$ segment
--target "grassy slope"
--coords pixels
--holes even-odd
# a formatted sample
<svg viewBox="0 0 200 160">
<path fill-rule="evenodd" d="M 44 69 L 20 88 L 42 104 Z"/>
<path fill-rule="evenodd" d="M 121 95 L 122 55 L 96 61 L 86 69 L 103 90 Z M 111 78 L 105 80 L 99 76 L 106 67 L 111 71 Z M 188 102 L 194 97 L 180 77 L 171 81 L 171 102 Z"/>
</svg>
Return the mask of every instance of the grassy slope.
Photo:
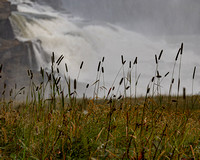
<svg viewBox="0 0 200 160">
<path fill-rule="evenodd" d="M 54 104 L 50 102 L 43 102 L 43 104 L 35 103 L 20 104 L 17 110 L 9 109 L 13 104 L 2 103 L 4 108 L 0 113 L 0 156 L 6 159 L 9 157 L 15 159 L 80 159 L 96 158 L 94 159 L 117 158 L 140 159 L 144 158 L 149 159 L 161 159 L 200 158 L 200 137 L 199 114 L 200 110 L 196 109 L 189 109 L 190 104 L 186 105 L 186 109 L 181 108 L 175 109 L 175 102 L 168 105 L 166 101 L 160 102 L 155 98 L 153 99 L 149 98 L 144 101 L 144 99 L 139 101 L 139 104 L 135 104 L 133 100 L 127 99 L 108 101 L 96 103 L 96 101 L 83 99 L 76 102 L 72 98 L 73 106 L 66 102 L 64 110 L 57 98 L 56 109 L 51 110 L 49 106 Z"/>
</svg>

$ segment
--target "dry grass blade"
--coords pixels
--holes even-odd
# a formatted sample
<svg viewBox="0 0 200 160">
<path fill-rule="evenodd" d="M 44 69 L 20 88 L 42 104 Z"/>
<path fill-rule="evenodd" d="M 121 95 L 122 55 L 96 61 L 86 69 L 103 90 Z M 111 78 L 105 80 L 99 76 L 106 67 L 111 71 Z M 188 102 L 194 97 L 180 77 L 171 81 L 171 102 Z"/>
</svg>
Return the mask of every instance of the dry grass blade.
<svg viewBox="0 0 200 160">
<path fill-rule="evenodd" d="M 117 155 L 106 149 L 106 153 L 107 152 L 111 155 L 116 158 L 119 158 Z"/>
<path fill-rule="evenodd" d="M 103 127 L 99 133 L 96 139 L 96 143 L 97 141 L 101 135 L 102 131 L 106 128 Z"/>
<path fill-rule="evenodd" d="M 163 152 L 159 155 L 157 160 L 160 160 L 162 157 L 166 152 L 165 150 L 163 151 L 161 151 Z"/>
<path fill-rule="evenodd" d="M 99 80 L 97 80 L 90 86 L 92 86 L 99 82 Z"/>
<path fill-rule="evenodd" d="M 191 144 L 190 147 L 190 148 L 192 152 L 193 158 L 194 159 L 195 159 L 195 155 L 194 150 Z"/>
</svg>

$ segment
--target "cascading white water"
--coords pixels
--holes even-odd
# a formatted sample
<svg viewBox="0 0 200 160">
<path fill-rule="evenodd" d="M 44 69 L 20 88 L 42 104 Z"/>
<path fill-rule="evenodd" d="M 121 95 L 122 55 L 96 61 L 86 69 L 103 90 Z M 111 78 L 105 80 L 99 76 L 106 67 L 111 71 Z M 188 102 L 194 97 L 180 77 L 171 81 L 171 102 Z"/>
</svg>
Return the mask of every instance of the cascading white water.
<svg viewBox="0 0 200 160">
<path fill-rule="evenodd" d="M 43 58 L 40 46 L 50 57 L 52 52 L 55 52 L 57 58 L 62 54 L 64 55 L 64 59 L 61 65 L 61 73 L 65 73 L 64 63 L 68 63 L 69 73 L 72 78 L 76 78 L 79 71 L 79 67 L 82 61 L 85 62 L 79 78 L 79 82 L 92 83 L 95 81 L 98 61 L 105 57 L 105 61 L 104 65 L 105 69 L 105 74 L 106 86 L 110 87 L 121 65 L 120 58 L 122 54 L 127 61 L 133 61 L 137 55 L 138 59 L 138 74 L 141 73 L 141 77 L 138 86 L 138 94 L 144 94 L 146 90 L 146 87 L 149 81 L 155 73 L 155 64 L 154 55 L 159 53 L 162 48 L 164 51 L 162 59 L 159 65 L 159 71 L 161 75 L 172 71 L 173 62 L 181 42 L 171 44 L 162 39 L 158 39 L 148 38 L 141 34 L 133 31 L 130 31 L 118 26 L 106 23 L 100 23 L 95 25 L 91 22 L 84 21 L 83 19 L 59 12 L 51 8 L 52 7 L 37 4 L 28 0 L 11 0 L 12 3 L 16 3 L 18 6 L 18 12 L 13 12 L 11 18 L 12 23 L 15 29 L 16 38 L 22 41 L 27 40 L 31 40 L 34 45 L 34 49 L 38 64 L 44 68 L 50 68 L 50 63 Z M 190 43 L 186 43 L 184 46 L 184 52 L 182 62 L 182 72 L 183 70 L 181 86 L 186 87 L 190 92 L 193 67 L 195 66 L 200 66 L 198 60 L 199 60 L 199 56 L 195 54 L 193 50 L 188 50 Z M 162 84 L 162 92 L 167 93 L 168 91 L 171 77 L 167 77 Z M 195 91 L 198 92 L 200 88 L 200 84 L 196 82 L 197 87 Z M 119 79 L 122 77 L 122 72 L 119 77 Z M 128 62 L 126 67 L 124 68 L 128 68 Z M 175 74 L 175 78 L 177 78 L 177 74 Z M 116 81 L 117 86 L 119 80 Z M 185 38 L 183 38 L 184 43 Z"/>
</svg>

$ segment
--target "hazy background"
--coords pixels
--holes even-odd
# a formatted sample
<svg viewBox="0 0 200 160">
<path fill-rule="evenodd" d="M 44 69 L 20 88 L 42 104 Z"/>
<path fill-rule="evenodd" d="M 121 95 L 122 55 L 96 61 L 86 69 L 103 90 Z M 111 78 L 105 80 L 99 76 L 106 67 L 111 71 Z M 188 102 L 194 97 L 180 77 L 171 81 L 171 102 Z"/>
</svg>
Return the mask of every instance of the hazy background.
<svg viewBox="0 0 200 160">
<path fill-rule="evenodd" d="M 120 25 L 132 30 L 151 35 L 187 35 L 200 34 L 200 0 L 62 0 L 64 5 L 62 6 L 75 15 L 94 21 L 104 21 Z"/>
</svg>

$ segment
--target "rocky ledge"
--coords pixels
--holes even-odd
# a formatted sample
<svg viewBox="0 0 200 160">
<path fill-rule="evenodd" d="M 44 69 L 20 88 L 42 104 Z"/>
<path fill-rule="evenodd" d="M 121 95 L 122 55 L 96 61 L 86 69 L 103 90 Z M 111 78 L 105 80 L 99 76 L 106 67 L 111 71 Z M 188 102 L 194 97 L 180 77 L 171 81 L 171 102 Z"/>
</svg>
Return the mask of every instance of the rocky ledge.
<svg viewBox="0 0 200 160">
<path fill-rule="evenodd" d="M 12 28 L 10 24 L 9 17 L 10 15 L 12 10 L 16 9 L 13 5 L 9 4 L 11 3 L 5 0 L 0 0 L 0 38 L 5 39 L 13 39 L 14 37 L 14 32 L 13 34 Z"/>
<path fill-rule="evenodd" d="M 3 65 L 3 69 L 0 72 L 0 98 L 5 89 L 6 85 L 6 89 L 7 95 L 10 90 L 14 88 L 15 84 L 18 84 L 18 88 L 25 86 L 28 86 L 28 83 L 27 70 L 36 68 L 36 62 L 31 42 L 21 42 L 15 39 L 14 33 L 9 19 L 10 16 L 12 11 L 17 9 L 16 8 L 16 7 L 6 0 L 0 0 L 0 64 Z"/>
</svg>

